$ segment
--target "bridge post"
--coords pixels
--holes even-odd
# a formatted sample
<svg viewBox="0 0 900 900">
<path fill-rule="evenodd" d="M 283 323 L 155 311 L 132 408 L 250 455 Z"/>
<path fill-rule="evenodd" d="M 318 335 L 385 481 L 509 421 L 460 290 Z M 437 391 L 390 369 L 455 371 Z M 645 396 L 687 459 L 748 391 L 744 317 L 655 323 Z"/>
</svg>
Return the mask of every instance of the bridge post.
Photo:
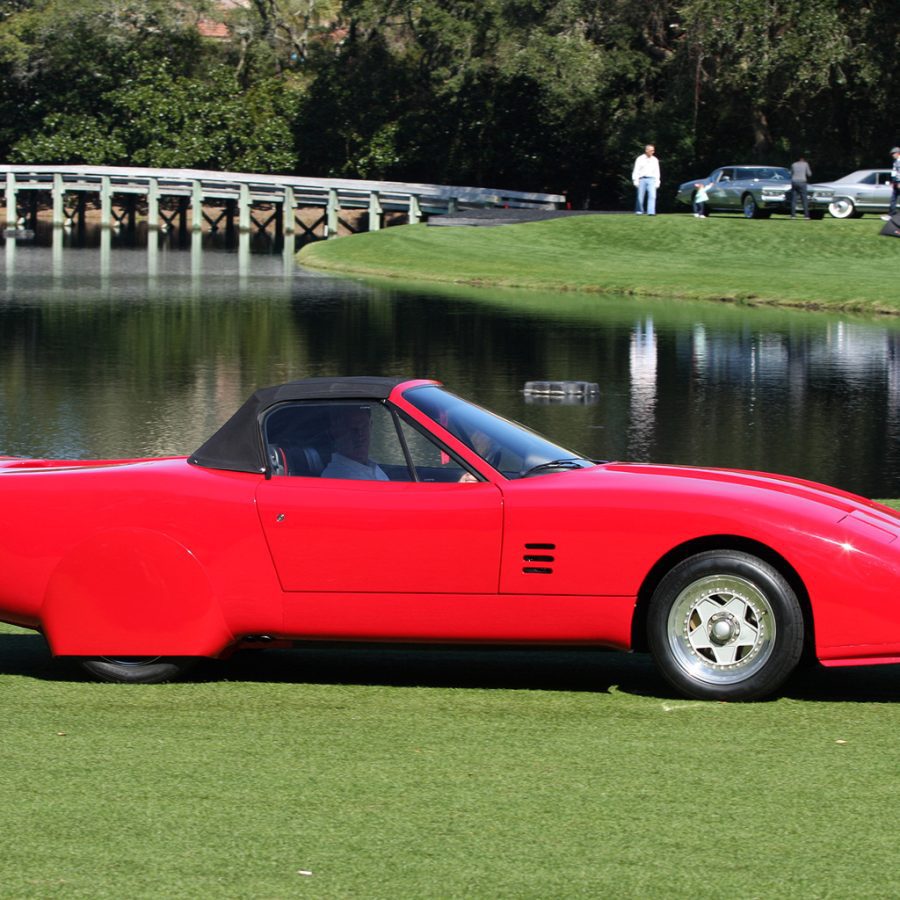
<svg viewBox="0 0 900 900">
<path fill-rule="evenodd" d="M 408 220 L 409 224 L 417 224 L 421 221 L 422 213 L 418 195 L 410 194 L 408 212 Z"/>
<path fill-rule="evenodd" d="M 159 183 L 157 178 L 149 178 L 148 183 L 147 201 L 148 213 L 148 228 L 156 231 L 159 227 Z"/>
<path fill-rule="evenodd" d="M 249 184 L 241 182 L 240 187 L 238 204 L 239 210 L 239 231 L 244 232 L 249 232 L 251 227 L 251 206 Z"/>
<path fill-rule="evenodd" d="M 101 204 L 101 227 L 109 227 L 111 224 L 111 180 L 109 176 L 101 176 L 100 200 Z"/>
<path fill-rule="evenodd" d="M 6 203 L 6 226 L 12 228 L 16 228 L 18 220 L 16 180 L 14 172 L 8 171 L 6 175 L 5 201 Z"/>
<path fill-rule="evenodd" d="M 202 230 L 203 216 L 202 183 L 196 179 L 191 182 L 191 205 L 192 227 L 193 232 Z"/>
<path fill-rule="evenodd" d="M 59 226 L 63 225 L 65 220 L 63 178 L 60 173 L 54 173 L 53 177 L 52 198 L 52 222 L 53 226 Z"/>
<path fill-rule="evenodd" d="M 340 208 L 338 192 L 335 188 L 330 188 L 328 192 L 328 198 L 326 212 L 326 232 L 325 237 L 329 239 L 338 235 L 338 219 Z"/>
<path fill-rule="evenodd" d="M 371 191 L 369 199 L 369 214 L 368 231 L 379 231 L 381 228 L 381 217 L 383 210 L 380 200 L 379 191 Z"/>
<path fill-rule="evenodd" d="M 293 187 L 288 185 L 284 189 L 284 197 L 282 207 L 282 229 L 285 234 L 293 234 L 295 230 L 294 208 L 295 204 L 295 197 Z"/>
</svg>

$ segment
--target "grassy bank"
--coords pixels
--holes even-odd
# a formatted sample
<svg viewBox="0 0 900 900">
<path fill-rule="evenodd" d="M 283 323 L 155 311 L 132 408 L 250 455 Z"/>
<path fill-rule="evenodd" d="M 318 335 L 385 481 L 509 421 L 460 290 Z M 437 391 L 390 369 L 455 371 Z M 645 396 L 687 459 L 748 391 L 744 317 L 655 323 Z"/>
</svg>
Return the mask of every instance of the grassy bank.
<svg viewBox="0 0 900 900">
<path fill-rule="evenodd" d="M 49 660 L 41 637 L 0 625 L 0 711 L 4 723 L 0 759 L 0 895 L 7 897 L 196 897 L 425 898 L 894 896 L 900 891 L 900 874 L 889 865 L 900 820 L 900 786 L 896 778 L 896 736 L 900 723 L 898 667 L 810 671 L 796 675 L 781 698 L 762 704 L 697 703 L 672 697 L 645 658 L 608 653 L 447 653 L 367 651 L 273 651 L 210 666 L 190 682 L 152 687 L 87 683 L 63 662 Z"/>
<path fill-rule="evenodd" d="M 900 314 L 900 287 L 896 275 L 900 261 L 900 241 L 879 236 L 879 219 L 805 221 L 779 218 L 756 222 L 723 215 L 701 220 L 688 216 L 639 217 L 614 215 L 577 217 L 491 228 L 404 226 L 308 245 L 298 254 L 301 265 L 334 272 L 425 281 L 554 290 L 624 293 L 652 297 L 714 300 L 879 313 Z"/>
</svg>

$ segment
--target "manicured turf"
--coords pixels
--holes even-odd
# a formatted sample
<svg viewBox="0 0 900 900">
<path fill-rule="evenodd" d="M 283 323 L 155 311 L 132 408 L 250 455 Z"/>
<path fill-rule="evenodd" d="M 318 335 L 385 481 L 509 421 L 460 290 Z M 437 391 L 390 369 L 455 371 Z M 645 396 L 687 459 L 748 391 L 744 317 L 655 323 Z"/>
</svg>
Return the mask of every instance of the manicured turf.
<svg viewBox="0 0 900 900">
<path fill-rule="evenodd" d="M 682 215 L 658 216 L 652 219 L 630 215 L 599 215 L 489 228 L 402 226 L 305 246 L 298 256 L 302 265 L 339 272 L 417 280 L 563 290 L 629 293 L 644 296 L 719 300 L 900 314 L 900 287 L 896 275 L 900 261 L 900 241 L 880 236 L 881 220 L 871 216 L 858 220 L 805 221 L 780 217 L 754 222 L 733 216 L 715 216 L 704 220 Z"/>
<path fill-rule="evenodd" d="M 156 686 L 105 685 L 88 682 L 68 663 L 51 660 L 39 635 L 0 625 L 0 897 L 470 898 L 625 897 L 888 897 L 900 893 L 900 874 L 892 864 L 900 818 L 896 739 L 900 724 L 900 666 L 801 672 L 775 701 L 748 705 L 692 702 L 673 697 L 644 657 L 587 651 L 528 653 L 348 650 L 276 651 L 210 664 L 185 683 Z"/>
</svg>

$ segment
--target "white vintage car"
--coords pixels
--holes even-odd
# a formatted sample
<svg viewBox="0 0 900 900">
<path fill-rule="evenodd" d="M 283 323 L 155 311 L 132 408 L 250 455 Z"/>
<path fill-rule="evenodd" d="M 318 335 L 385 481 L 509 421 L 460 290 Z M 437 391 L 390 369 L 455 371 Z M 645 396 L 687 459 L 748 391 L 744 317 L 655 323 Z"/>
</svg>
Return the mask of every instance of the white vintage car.
<svg viewBox="0 0 900 900">
<path fill-rule="evenodd" d="M 888 212 L 891 194 L 890 169 L 866 169 L 853 172 L 835 181 L 812 185 L 810 189 L 811 207 L 826 208 L 830 215 L 836 218 L 859 218 L 865 213 L 883 214 Z"/>
</svg>

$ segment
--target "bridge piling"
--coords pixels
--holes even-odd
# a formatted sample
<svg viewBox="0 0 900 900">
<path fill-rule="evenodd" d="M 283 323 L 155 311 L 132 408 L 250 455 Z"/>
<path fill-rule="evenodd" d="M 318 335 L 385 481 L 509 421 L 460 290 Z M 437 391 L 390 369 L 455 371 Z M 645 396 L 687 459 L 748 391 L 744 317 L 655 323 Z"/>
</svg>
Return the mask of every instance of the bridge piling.
<svg viewBox="0 0 900 900">
<path fill-rule="evenodd" d="M 203 218 L 203 197 L 202 184 L 198 179 L 191 182 L 191 206 L 192 230 L 197 231 L 202 230 Z"/>
<path fill-rule="evenodd" d="M 6 206 L 6 226 L 9 228 L 16 228 L 18 221 L 17 193 L 15 173 L 7 171 L 6 176 L 6 186 L 5 190 Z"/>
<path fill-rule="evenodd" d="M 326 210 L 325 239 L 329 239 L 338 235 L 338 221 L 340 210 L 340 203 L 337 190 L 331 187 L 328 192 L 328 200 Z"/>
<path fill-rule="evenodd" d="M 378 191 L 372 191 L 369 196 L 369 231 L 376 231 L 381 230 L 383 209 L 380 201 L 380 197 Z"/>
</svg>

